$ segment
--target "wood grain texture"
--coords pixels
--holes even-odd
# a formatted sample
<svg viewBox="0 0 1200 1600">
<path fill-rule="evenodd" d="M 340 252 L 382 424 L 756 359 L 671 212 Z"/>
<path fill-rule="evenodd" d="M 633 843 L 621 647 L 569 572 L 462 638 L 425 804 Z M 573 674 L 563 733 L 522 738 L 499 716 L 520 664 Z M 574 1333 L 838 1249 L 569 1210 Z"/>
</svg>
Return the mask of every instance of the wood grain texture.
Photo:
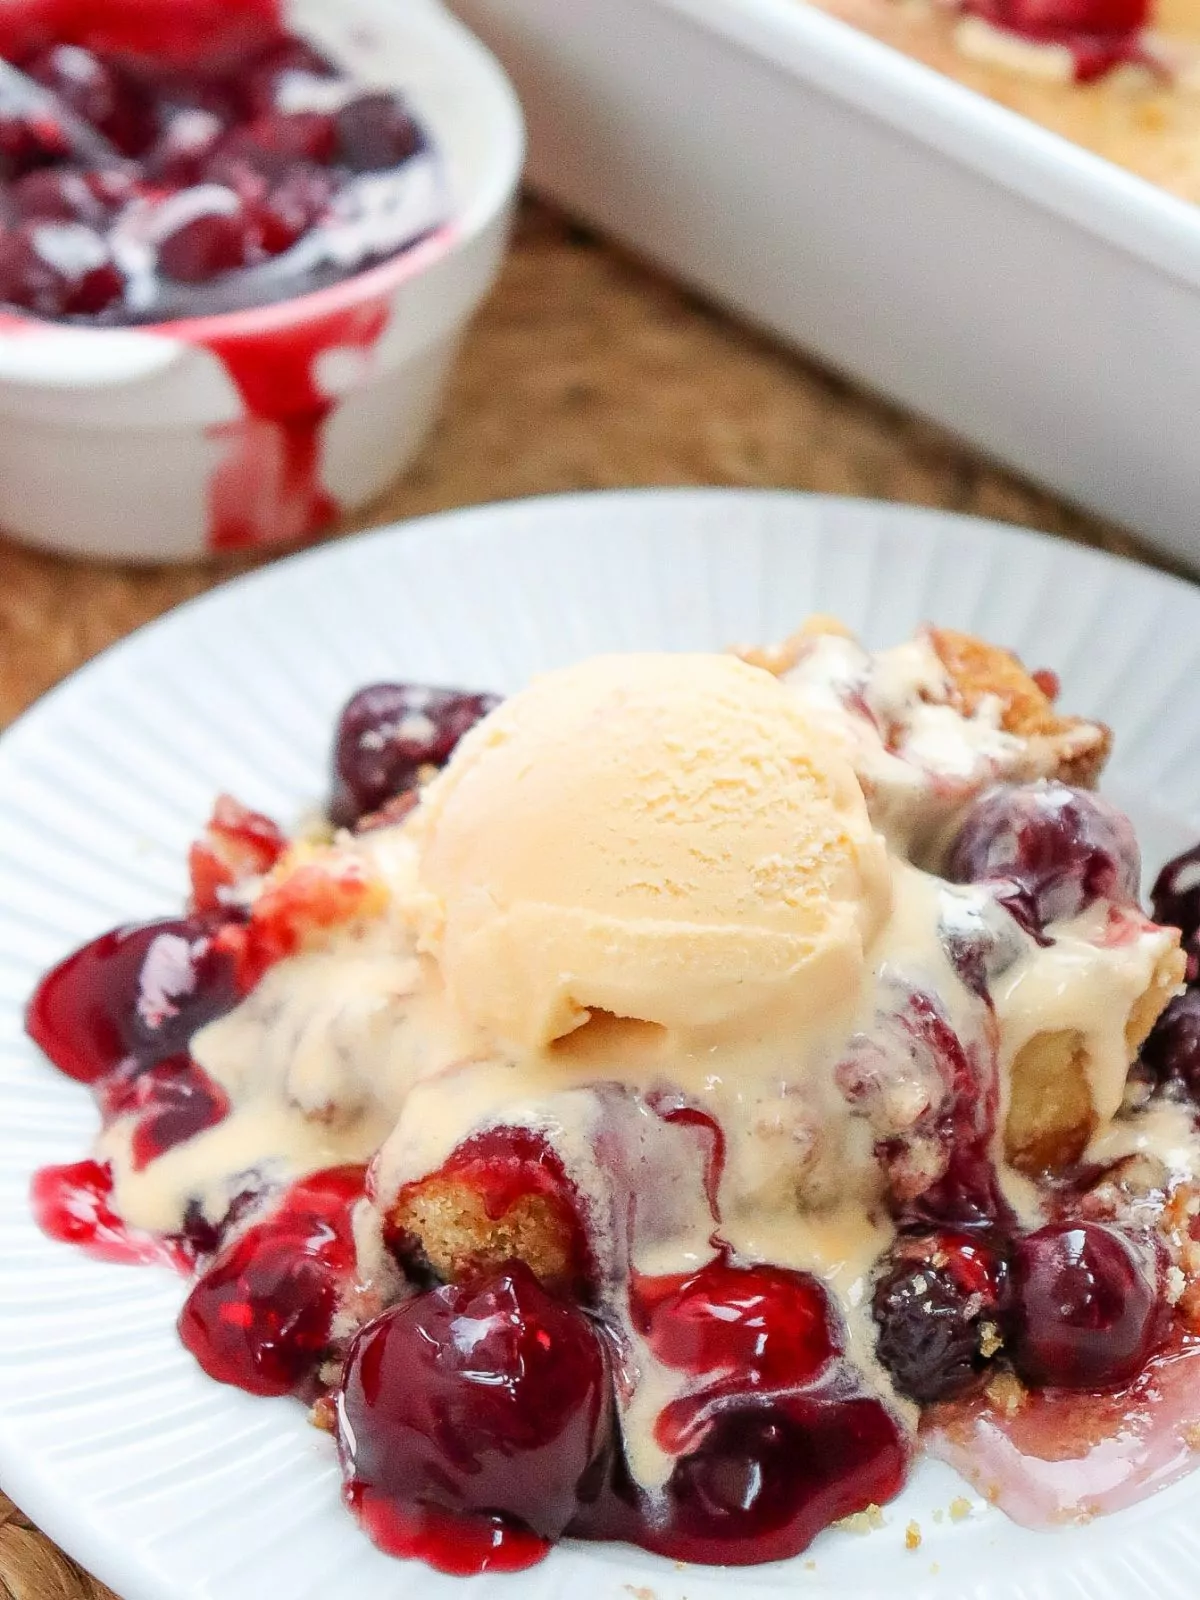
<svg viewBox="0 0 1200 1600">
<path fill-rule="evenodd" d="M 470 334 L 436 436 L 415 472 L 346 530 L 477 502 L 548 492 L 635 486 L 711 484 L 795 488 L 906 501 L 1012 521 L 1127 555 L 1147 555 L 1137 541 L 998 470 L 938 429 L 863 394 L 839 378 L 753 334 L 538 203 L 528 202 L 502 282 Z M 158 570 L 72 562 L 28 550 L 0 537 L 0 727 L 75 668 L 146 621 L 256 563 L 252 560 Z M 0 1600 L 112 1600 L 111 1594 L 60 1553 L 0 1493 Z"/>
</svg>

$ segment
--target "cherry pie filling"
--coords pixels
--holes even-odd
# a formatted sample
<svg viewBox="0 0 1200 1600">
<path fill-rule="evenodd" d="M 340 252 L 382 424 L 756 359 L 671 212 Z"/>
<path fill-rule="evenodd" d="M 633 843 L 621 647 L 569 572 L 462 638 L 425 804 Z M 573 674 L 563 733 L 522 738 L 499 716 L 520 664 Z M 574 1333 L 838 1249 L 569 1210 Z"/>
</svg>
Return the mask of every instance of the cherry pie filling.
<svg viewBox="0 0 1200 1600">
<path fill-rule="evenodd" d="M 273 823 L 224 798 L 191 857 L 193 902 L 186 916 L 113 931 L 72 955 L 43 980 L 29 1006 L 28 1031 L 60 1070 L 93 1089 L 105 1127 L 95 1159 L 39 1173 L 32 1200 L 44 1229 L 108 1259 L 169 1261 L 193 1277 L 178 1332 L 209 1376 L 257 1394 L 302 1396 L 338 1441 L 348 1503 L 381 1548 L 457 1573 L 520 1569 L 563 1536 L 627 1540 L 680 1560 L 746 1564 L 794 1556 L 832 1523 L 890 1500 L 904 1484 L 920 1435 L 1022 1521 L 1060 1521 L 1099 1453 L 1121 1453 L 1120 1482 L 1098 1479 L 1089 1509 L 1121 1504 L 1183 1470 L 1200 1416 L 1193 1365 L 1200 1332 L 1200 1191 L 1133 1140 L 1023 1155 L 1025 1194 L 1001 1179 L 994 1156 L 1001 1113 L 993 1050 L 1005 982 L 1020 958 L 1054 949 L 1082 921 L 1095 948 L 1122 949 L 1152 926 L 1138 909 L 1139 850 L 1126 818 L 1088 791 L 1045 782 L 994 787 L 963 808 L 934 886 L 941 951 L 961 990 L 955 1011 L 896 969 L 881 987 L 876 1028 L 851 1039 L 837 1070 L 838 1089 L 870 1135 L 885 1179 L 885 1227 L 856 1317 L 833 1281 L 738 1251 L 721 1204 L 726 1139 L 718 1117 L 668 1084 L 647 1095 L 607 1080 L 588 1090 L 591 1139 L 615 1227 L 600 1226 L 596 1190 L 563 1155 L 550 1120 L 498 1118 L 461 1140 L 439 1170 L 384 1192 L 381 1160 L 322 1160 L 319 1138 L 299 1174 L 229 1155 L 220 1192 L 198 1185 L 174 1231 L 122 1221 L 115 1167 L 143 1176 L 228 1129 L 235 1092 L 213 1079 L 191 1054 L 203 1029 L 253 1003 L 316 936 L 373 910 L 371 873 L 331 867 L 320 843 L 291 847 Z M 366 846 L 401 829 L 423 783 L 495 702 L 482 694 L 377 684 L 349 702 L 335 737 L 332 821 Z M 1200 1076 L 1200 845 L 1163 868 L 1152 894 L 1155 923 L 1181 930 L 1189 986 L 1161 1014 L 1129 1075 L 1125 1115 L 1195 1128 Z M 646 1175 L 664 1189 L 694 1189 L 707 1233 L 688 1272 L 648 1272 L 642 1243 L 658 1228 Z M 907 1111 L 893 1107 L 895 1060 L 906 1062 Z M 657 1400 L 637 1377 L 651 1368 Z"/>
<path fill-rule="evenodd" d="M 312 292 L 392 257 L 442 222 L 443 199 L 428 138 L 400 94 L 357 81 L 308 40 L 289 34 L 270 6 L 241 0 L 208 19 L 197 17 L 195 39 L 170 6 L 103 8 L 62 3 L 9 6 L 0 25 L 0 53 L 45 91 L 45 100 L 27 106 L 0 85 L 0 305 L 37 317 L 100 326 L 150 323 L 238 310 Z M 76 124 L 103 140 L 107 159 L 72 136 Z"/>
</svg>

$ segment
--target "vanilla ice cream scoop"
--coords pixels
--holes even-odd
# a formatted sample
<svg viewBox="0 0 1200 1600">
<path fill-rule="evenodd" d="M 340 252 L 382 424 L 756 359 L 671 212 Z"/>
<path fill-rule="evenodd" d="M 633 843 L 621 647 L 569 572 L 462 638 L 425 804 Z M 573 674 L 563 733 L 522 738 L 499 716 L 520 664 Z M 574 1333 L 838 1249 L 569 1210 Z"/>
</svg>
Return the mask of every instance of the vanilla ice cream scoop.
<svg viewBox="0 0 1200 1600">
<path fill-rule="evenodd" d="M 416 914 L 422 947 L 438 961 L 452 1002 L 463 1017 L 508 1049 L 540 1050 L 572 1033 L 597 1013 L 654 1024 L 702 1050 L 810 1026 L 834 1009 L 855 1003 L 865 976 L 865 950 L 889 914 L 891 881 L 885 846 L 870 824 L 861 789 L 848 763 L 769 673 L 728 656 L 647 654 L 596 658 L 538 679 L 473 729 L 428 793 L 413 825 L 420 856 Z"/>
</svg>

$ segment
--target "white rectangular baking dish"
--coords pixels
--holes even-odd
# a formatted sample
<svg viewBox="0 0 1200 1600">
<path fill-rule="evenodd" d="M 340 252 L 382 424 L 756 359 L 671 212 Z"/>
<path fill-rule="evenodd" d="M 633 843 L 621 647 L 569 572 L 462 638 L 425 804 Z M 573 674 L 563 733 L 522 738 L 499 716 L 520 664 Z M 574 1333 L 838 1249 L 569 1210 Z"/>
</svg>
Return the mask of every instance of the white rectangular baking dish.
<svg viewBox="0 0 1200 1600">
<path fill-rule="evenodd" d="M 1061 493 L 1138 530 L 1175 556 L 1200 568 L 1200 207 L 1194 208 L 797 0 L 453 0 L 456 9 L 505 61 L 526 104 L 534 186 L 755 322 L 951 429 Z"/>
</svg>

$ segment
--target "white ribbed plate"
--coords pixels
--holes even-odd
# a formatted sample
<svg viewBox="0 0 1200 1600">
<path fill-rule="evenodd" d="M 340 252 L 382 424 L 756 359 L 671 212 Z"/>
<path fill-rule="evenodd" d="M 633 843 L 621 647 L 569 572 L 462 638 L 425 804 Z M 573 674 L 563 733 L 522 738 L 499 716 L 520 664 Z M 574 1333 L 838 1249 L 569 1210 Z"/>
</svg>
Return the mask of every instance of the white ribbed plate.
<svg viewBox="0 0 1200 1600">
<path fill-rule="evenodd" d="M 27 1179 L 38 1165 L 81 1156 L 94 1124 L 88 1096 L 47 1066 L 22 1035 L 21 1008 L 40 970 L 110 924 L 171 911 L 184 893 L 184 851 L 222 788 L 287 820 L 321 793 L 333 718 L 347 694 L 366 681 L 396 676 L 512 691 L 532 673 L 602 649 L 707 648 L 784 636 L 811 609 L 836 612 L 874 645 L 898 641 L 926 618 L 978 632 L 1062 673 L 1067 707 L 1110 720 L 1118 734 L 1109 790 L 1136 815 L 1150 866 L 1200 834 L 1200 591 L 1147 570 L 996 525 L 908 508 L 783 494 L 688 491 L 574 497 L 461 512 L 324 548 L 230 585 L 140 632 L 52 694 L 0 741 L 0 1482 L 44 1528 L 128 1600 L 651 1600 L 772 1600 L 772 1596 L 940 1596 L 955 1600 L 1189 1600 L 1200 1592 L 1200 1475 L 1114 1518 L 1048 1535 L 1023 1532 L 978 1502 L 966 1522 L 932 1517 L 963 1489 L 948 1470 L 926 1464 L 874 1534 L 825 1534 L 805 1561 L 737 1573 L 676 1566 L 622 1547 L 568 1546 L 531 1574 L 464 1583 L 377 1555 L 341 1508 L 332 1449 L 291 1402 L 256 1400 L 208 1382 L 177 1343 L 172 1325 L 183 1287 L 164 1271 L 100 1265 L 42 1238 L 26 1210 Z M 925 1535 L 917 1553 L 903 1548 L 910 1517 Z"/>
</svg>

